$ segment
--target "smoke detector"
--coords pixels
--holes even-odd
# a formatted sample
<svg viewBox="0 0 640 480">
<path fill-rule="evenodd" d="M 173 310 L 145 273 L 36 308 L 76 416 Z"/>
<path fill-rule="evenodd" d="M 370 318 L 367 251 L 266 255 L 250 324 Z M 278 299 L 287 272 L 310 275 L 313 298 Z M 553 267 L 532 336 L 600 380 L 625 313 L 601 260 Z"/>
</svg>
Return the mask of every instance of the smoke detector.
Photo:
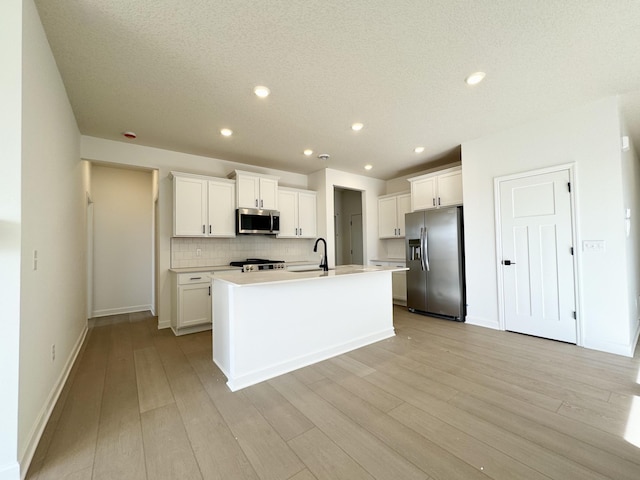
<svg viewBox="0 0 640 480">
<path fill-rule="evenodd" d="M 319 159 L 327 161 L 330 157 L 330 155 L 325 153 L 321 154 L 319 154 L 318 157 Z"/>
</svg>

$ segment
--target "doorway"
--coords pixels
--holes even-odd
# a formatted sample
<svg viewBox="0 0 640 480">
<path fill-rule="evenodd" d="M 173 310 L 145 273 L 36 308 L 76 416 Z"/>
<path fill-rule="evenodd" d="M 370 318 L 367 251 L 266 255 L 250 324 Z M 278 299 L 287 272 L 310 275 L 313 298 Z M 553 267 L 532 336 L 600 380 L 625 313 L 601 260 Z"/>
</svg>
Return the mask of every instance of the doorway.
<svg viewBox="0 0 640 480">
<path fill-rule="evenodd" d="M 87 275 L 89 299 L 88 314 L 91 318 L 147 311 L 156 312 L 158 282 L 157 277 L 157 173 L 150 169 L 101 163 L 91 163 L 91 206 L 88 210 L 88 243 L 89 264 Z"/>
<path fill-rule="evenodd" d="M 574 224 L 573 199 L 571 186 L 573 174 L 570 166 L 495 179 L 496 204 L 498 277 L 501 285 L 501 326 L 506 330 L 572 343 L 577 343 L 576 284 L 574 253 Z"/>
<path fill-rule="evenodd" d="M 362 191 L 347 189 L 339 187 L 334 187 L 334 215 L 335 265 L 362 264 L 364 256 L 364 241 L 362 211 Z"/>
</svg>

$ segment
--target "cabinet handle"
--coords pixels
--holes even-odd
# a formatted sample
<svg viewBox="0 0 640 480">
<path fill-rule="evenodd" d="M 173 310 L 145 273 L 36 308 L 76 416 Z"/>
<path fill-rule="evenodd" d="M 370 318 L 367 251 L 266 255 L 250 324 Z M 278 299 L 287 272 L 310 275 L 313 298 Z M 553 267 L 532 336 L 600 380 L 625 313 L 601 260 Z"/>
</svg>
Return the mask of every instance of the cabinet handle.
<svg viewBox="0 0 640 480">
<path fill-rule="evenodd" d="M 299 233 L 301 237 L 302 235 L 302 229 L 300 226 Z"/>
<path fill-rule="evenodd" d="M 433 198 L 432 201 L 433 201 L 432 205 L 435 206 L 436 205 L 435 200 L 435 198 Z"/>
<path fill-rule="evenodd" d="M 401 236 L 401 230 L 402 229 L 398 228 L 398 236 Z"/>
<path fill-rule="evenodd" d="M 208 289 L 208 295 L 211 296 L 211 286 L 209 286 Z"/>
<path fill-rule="evenodd" d="M 260 208 L 263 208 L 263 200 L 260 200 Z"/>
<path fill-rule="evenodd" d="M 440 207 L 441 204 L 441 200 L 439 196 L 438 198 L 438 204 Z"/>
<path fill-rule="evenodd" d="M 209 225 L 209 234 L 212 234 L 212 227 L 213 226 Z"/>
<path fill-rule="evenodd" d="M 203 277 L 190 277 L 190 280 L 199 280 Z"/>
<path fill-rule="evenodd" d="M 258 199 L 255 199 L 255 206 L 257 209 L 258 205 Z"/>
<path fill-rule="evenodd" d="M 298 236 L 298 229 L 296 226 L 295 231 L 295 235 Z"/>
<path fill-rule="evenodd" d="M 205 225 L 203 225 L 202 228 L 202 233 L 205 234 Z"/>
</svg>

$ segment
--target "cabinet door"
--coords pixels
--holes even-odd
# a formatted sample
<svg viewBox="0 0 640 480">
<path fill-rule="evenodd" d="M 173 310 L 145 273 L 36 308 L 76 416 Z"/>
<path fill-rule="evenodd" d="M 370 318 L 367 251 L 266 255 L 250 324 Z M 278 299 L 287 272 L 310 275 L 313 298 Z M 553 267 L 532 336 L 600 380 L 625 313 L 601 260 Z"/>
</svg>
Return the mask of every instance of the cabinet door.
<svg viewBox="0 0 640 480">
<path fill-rule="evenodd" d="M 394 238 L 397 234 L 397 197 L 380 198 L 378 202 L 379 238 Z"/>
<path fill-rule="evenodd" d="M 399 272 L 392 272 L 392 293 L 393 299 L 402 302 L 406 303 L 407 299 L 406 280 L 406 271 L 401 271 Z"/>
<path fill-rule="evenodd" d="M 174 236 L 205 236 L 207 220 L 207 182 L 204 180 L 185 177 L 174 177 Z"/>
<path fill-rule="evenodd" d="M 235 184 L 228 182 L 222 182 L 208 181 L 208 220 L 207 235 L 214 237 L 231 237 L 235 236 Z"/>
<path fill-rule="evenodd" d="M 462 192 L 462 171 L 456 171 L 438 176 L 438 206 L 459 205 L 463 203 Z"/>
<path fill-rule="evenodd" d="M 259 208 L 259 200 L 260 178 L 246 175 L 238 175 L 236 184 L 238 189 L 237 194 L 237 208 Z"/>
<path fill-rule="evenodd" d="M 280 214 L 280 232 L 278 235 L 279 238 L 295 238 L 297 235 L 297 221 L 298 215 L 297 196 L 296 192 L 283 190 L 280 190 L 278 194 L 279 198 Z"/>
<path fill-rule="evenodd" d="M 179 329 L 200 324 L 211 323 L 211 308 L 210 283 L 201 283 L 190 285 L 183 285 L 178 287 L 178 314 L 177 325 Z"/>
<path fill-rule="evenodd" d="M 298 192 L 298 236 L 302 238 L 315 238 L 317 234 L 316 194 L 314 193 Z M 281 205 L 279 207 L 281 210 Z"/>
<path fill-rule="evenodd" d="M 400 237 L 405 237 L 405 214 L 411 212 L 411 194 L 404 194 L 397 196 L 397 229 L 398 227 L 397 236 Z"/>
<path fill-rule="evenodd" d="M 436 177 L 429 177 L 423 179 L 414 181 L 411 186 L 412 204 L 412 211 L 436 208 L 436 197 L 435 193 Z"/>
<path fill-rule="evenodd" d="M 278 210 L 278 185 L 277 181 L 269 178 L 260 178 L 259 181 L 260 194 L 259 199 L 259 208 L 267 209 L 271 209 Z"/>
</svg>

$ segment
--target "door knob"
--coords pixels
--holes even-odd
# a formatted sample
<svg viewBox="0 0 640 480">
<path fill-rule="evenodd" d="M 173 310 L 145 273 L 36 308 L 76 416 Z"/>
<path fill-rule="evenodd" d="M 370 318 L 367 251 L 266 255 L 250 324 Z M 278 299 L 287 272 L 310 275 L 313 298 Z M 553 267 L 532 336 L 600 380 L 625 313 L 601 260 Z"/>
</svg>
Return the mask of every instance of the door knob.
<svg viewBox="0 0 640 480">
<path fill-rule="evenodd" d="M 506 266 L 515 265 L 516 263 L 509 260 L 504 260 L 503 259 L 502 264 Z"/>
</svg>

